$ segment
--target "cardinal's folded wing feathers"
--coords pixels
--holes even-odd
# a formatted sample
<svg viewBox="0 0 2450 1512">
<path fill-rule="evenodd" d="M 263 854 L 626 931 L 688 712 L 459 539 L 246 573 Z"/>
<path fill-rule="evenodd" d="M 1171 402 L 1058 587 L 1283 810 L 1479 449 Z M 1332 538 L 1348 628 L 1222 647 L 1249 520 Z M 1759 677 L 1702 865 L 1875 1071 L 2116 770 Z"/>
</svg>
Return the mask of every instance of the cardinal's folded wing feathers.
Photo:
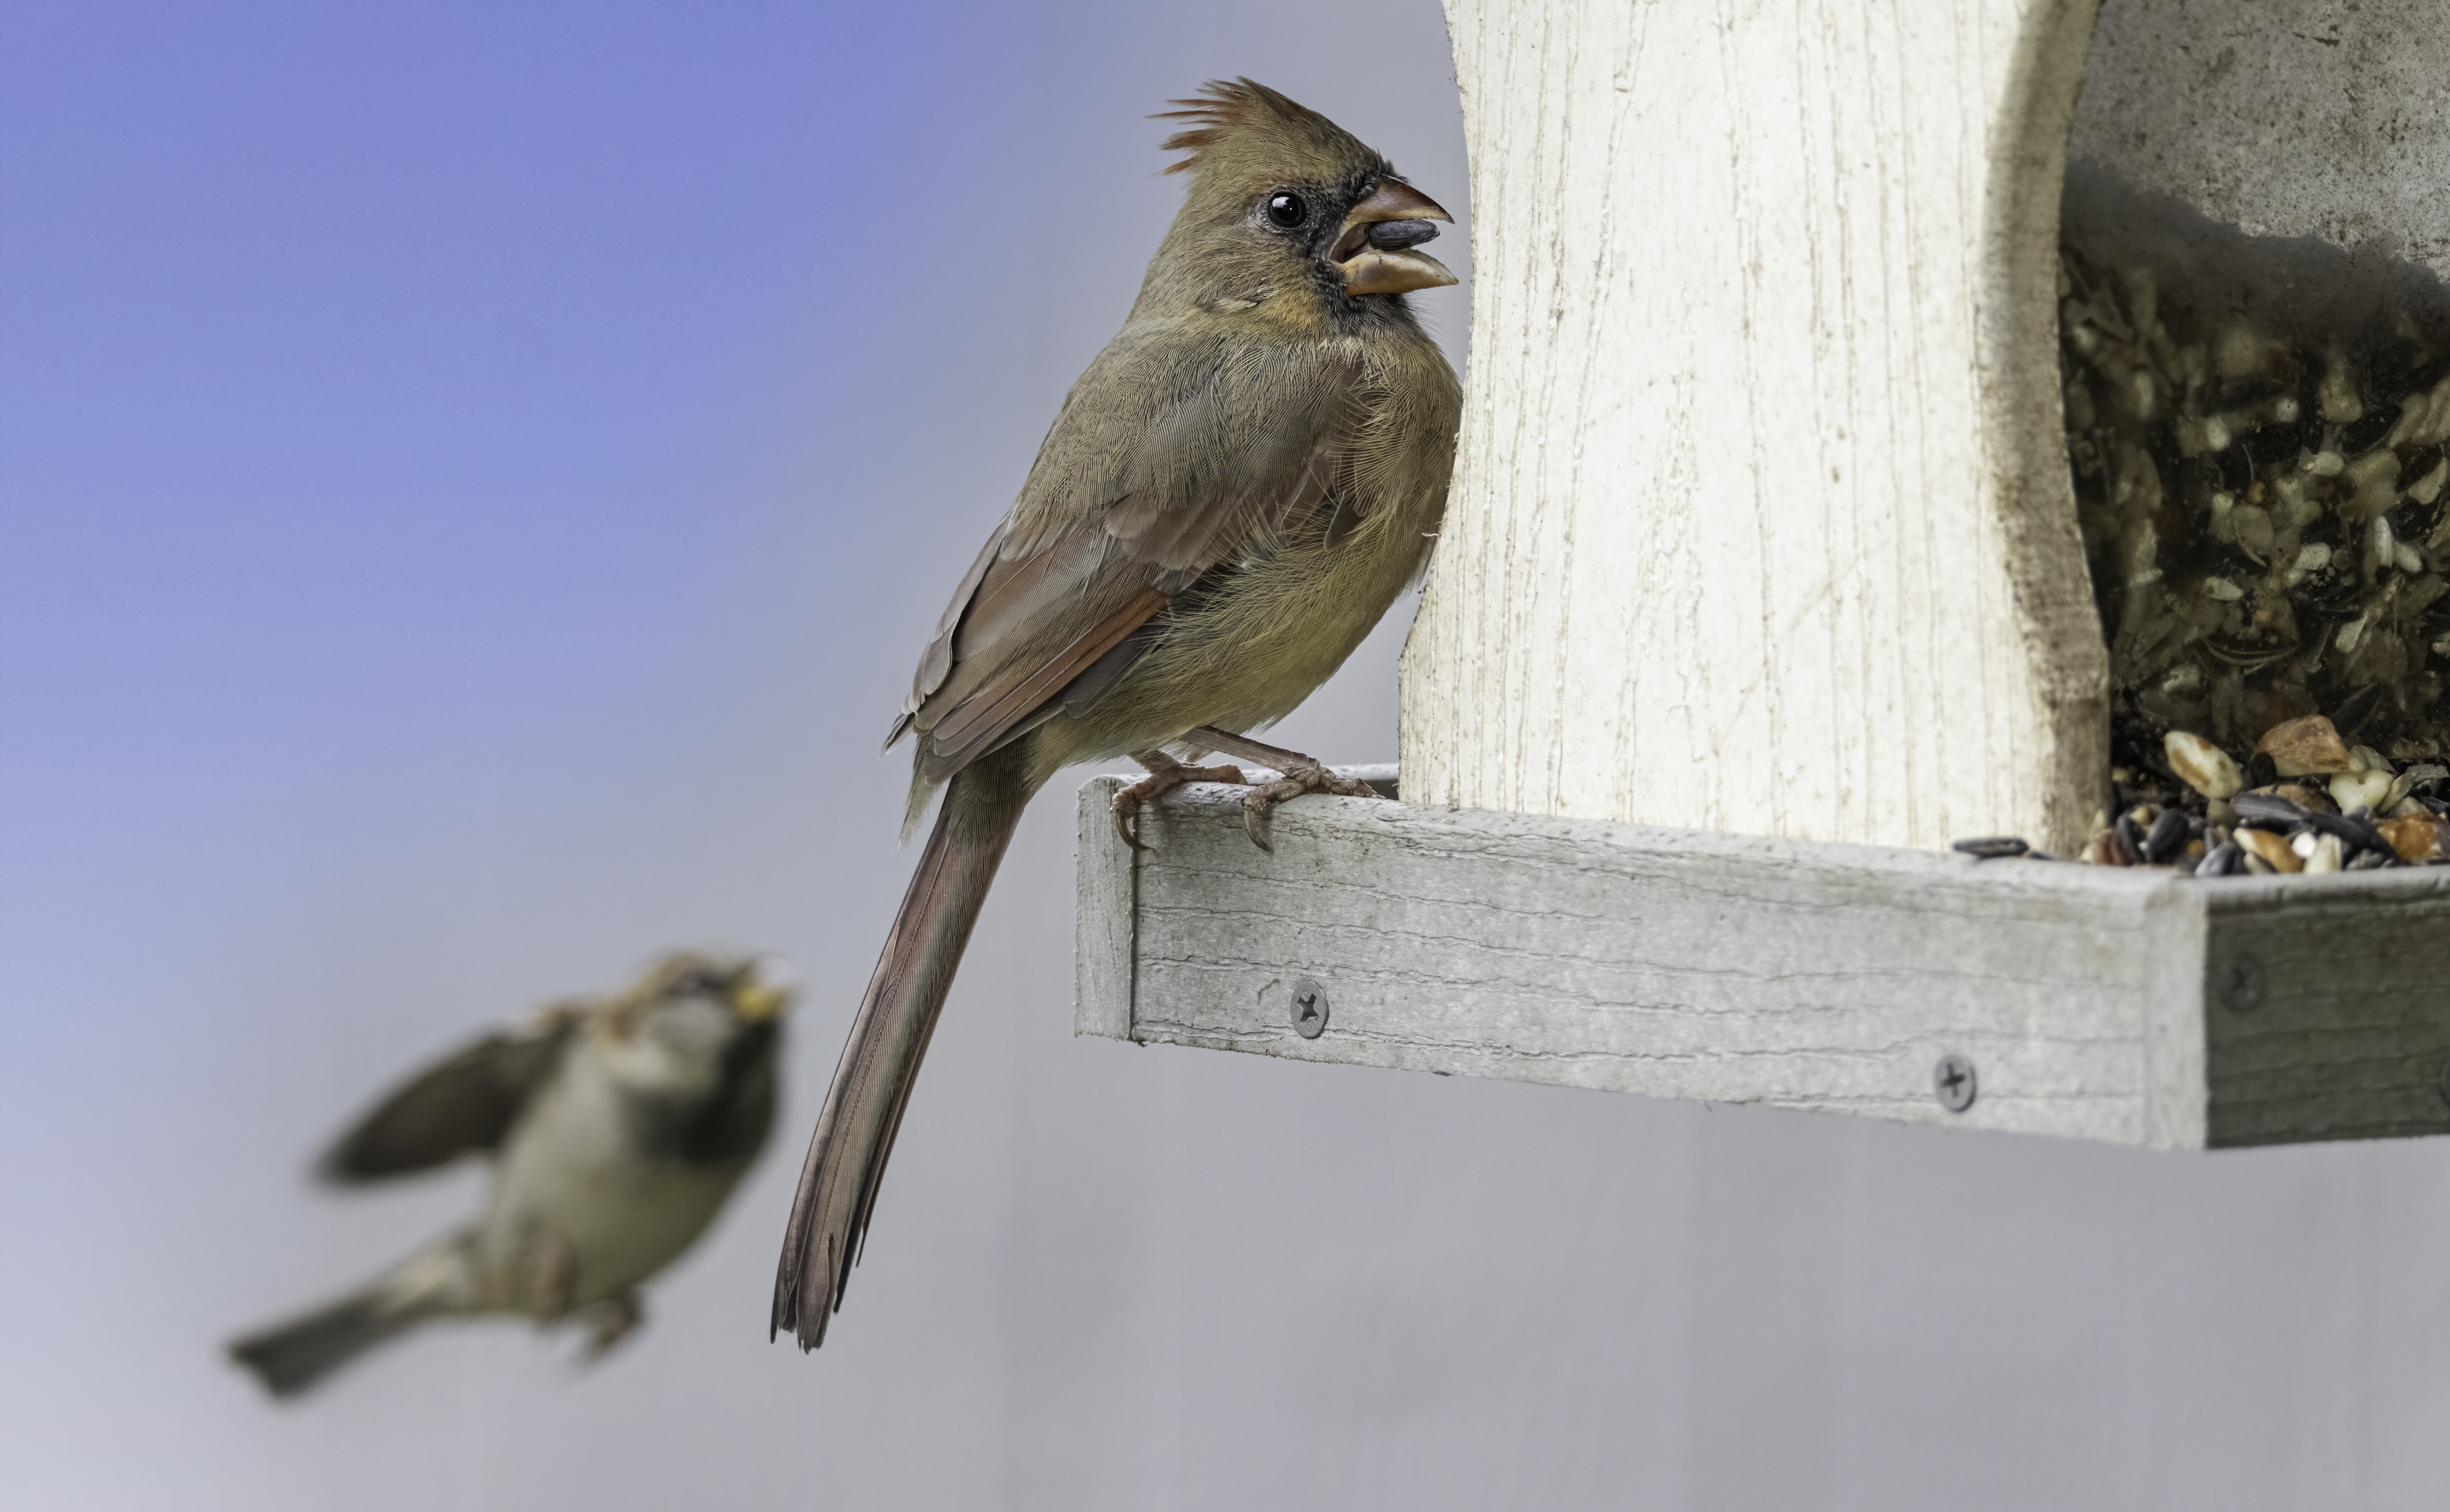
<svg viewBox="0 0 2450 1512">
<path fill-rule="evenodd" d="M 1326 502 L 1346 424 L 1347 365 L 1325 352 L 1275 387 L 1206 381 L 1138 418 L 1140 441 L 1130 448 L 1100 448 L 1126 459 L 1104 480 L 1073 478 L 1066 461 L 1093 439 L 1110 441 L 1111 418 L 1066 412 L 1050 435 L 1021 499 L 967 577 L 922 662 L 913 708 L 895 730 L 915 726 L 923 742 L 922 780 L 932 785 L 1050 713 L 1067 687 L 1165 609 L 1171 598 L 1211 570 L 1305 520 Z M 1085 509 L 1063 499 L 1084 488 L 1103 491 L 1103 501 Z M 1111 661 L 1099 669 L 1109 687 L 1118 670 Z"/>
</svg>

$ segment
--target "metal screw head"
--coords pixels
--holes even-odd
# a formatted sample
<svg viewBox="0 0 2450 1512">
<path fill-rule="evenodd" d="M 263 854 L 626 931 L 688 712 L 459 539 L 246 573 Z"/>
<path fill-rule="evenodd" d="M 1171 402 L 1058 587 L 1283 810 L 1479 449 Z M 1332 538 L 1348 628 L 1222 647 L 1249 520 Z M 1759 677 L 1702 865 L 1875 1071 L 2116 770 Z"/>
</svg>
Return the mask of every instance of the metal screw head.
<svg viewBox="0 0 2450 1512">
<path fill-rule="evenodd" d="M 2231 1011 L 2241 1013 L 2251 1011 L 2263 1000 L 2265 991 L 2265 972 L 2260 961 L 2250 955 L 2241 955 L 2215 969 L 2215 990 L 2219 998 Z"/>
<path fill-rule="evenodd" d="M 1326 1026 L 1329 1015 L 1329 1003 L 1323 989 L 1316 980 L 1305 977 L 1296 981 L 1291 998 L 1291 1022 L 1296 1033 L 1305 1038 L 1317 1038 Z"/>
<path fill-rule="evenodd" d="M 1964 1113 L 1974 1103 L 1977 1091 L 1975 1069 L 1971 1059 L 1961 1054 L 1950 1053 L 1940 1057 L 1934 1071 L 1934 1089 L 1937 1099 L 1944 1108 L 1953 1113 Z"/>
</svg>

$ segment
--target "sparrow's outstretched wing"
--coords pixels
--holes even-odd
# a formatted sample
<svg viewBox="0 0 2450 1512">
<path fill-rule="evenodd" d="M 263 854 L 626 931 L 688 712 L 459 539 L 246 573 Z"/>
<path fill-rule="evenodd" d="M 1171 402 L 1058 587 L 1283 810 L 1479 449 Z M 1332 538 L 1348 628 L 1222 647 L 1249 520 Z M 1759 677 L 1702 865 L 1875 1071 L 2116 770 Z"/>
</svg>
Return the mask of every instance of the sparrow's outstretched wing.
<svg viewBox="0 0 2450 1512">
<path fill-rule="evenodd" d="M 433 1169 L 470 1153 L 496 1149 L 537 1088 L 548 1080 L 574 1040 L 580 1016 L 574 1009 L 552 1010 L 526 1026 L 483 1037 L 413 1077 L 385 1097 L 335 1143 L 318 1167 L 322 1178 L 340 1184 L 358 1184 Z"/>
</svg>

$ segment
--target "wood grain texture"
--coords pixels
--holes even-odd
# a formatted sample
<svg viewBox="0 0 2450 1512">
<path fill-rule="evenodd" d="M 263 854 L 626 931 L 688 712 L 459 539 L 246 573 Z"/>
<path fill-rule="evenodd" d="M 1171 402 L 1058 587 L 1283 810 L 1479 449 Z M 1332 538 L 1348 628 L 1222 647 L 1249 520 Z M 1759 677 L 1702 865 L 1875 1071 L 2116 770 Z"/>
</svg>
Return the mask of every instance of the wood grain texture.
<svg viewBox="0 0 2450 1512">
<path fill-rule="evenodd" d="M 2430 870 L 2196 882 L 2162 873 L 2029 862 L 1977 863 L 1951 855 L 1348 799 L 1302 798 L 1274 814 L 1272 854 L 1242 838 L 1236 787 L 1187 786 L 1143 815 L 1144 854 L 1087 843 L 1119 783 L 1101 777 L 1082 790 L 1080 1031 L 1152 1042 L 2176 1148 L 2450 1131 L 2439 1082 L 2450 1049 L 2450 998 L 2429 961 L 2450 939 L 2450 879 Z M 1952 1115 L 1933 1094 L 1934 1067 L 1951 1052 L 1974 1061 L 1980 1088 L 1971 1110 Z M 1289 995 L 1305 976 L 1325 987 L 1330 1022 L 1314 1040 L 1292 1030 Z M 1130 970 L 1087 965 L 1091 939 L 1129 939 Z M 1087 916 L 1127 895 L 1136 900 L 1128 932 Z"/>
<path fill-rule="evenodd" d="M 1965 834 L 2006 832 L 2071 847 L 2098 805 L 2106 754 L 2106 663 L 2077 533 L 2061 432 L 2054 344 L 2053 254 L 2064 145 L 2093 10 L 2090 0 L 1794 0 L 1776 6 L 1712 0 L 1591 6 L 1569 0 L 1449 0 L 1472 166 L 1475 293 L 1466 410 L 1454 493 L 1403 671 L 1402 761 L 1414 797 L 1484 808 L 1924 847 Z"/>
<path fill-rule="evenodd" d="M 2343 877 L 2258 879 L 2250 887 L 2206 886 L 2209 941 L 2207 1023 L 2211 1143 L 2232 1145 L 2450 1133 L 2450 1101 L 2445 1101 L 2445 1067 L 2450 1067 L 2450 975 L 2442 964 L 2450 938 L 2450 869 L 2427 868 Z"/>
<path fill-rule="evenodd" d="M 1112 818 L 1112 795 L 1136 777 L 1116 776 L 1095 779 L 1082 791 L 1077 817 L 1076 864 L 1079 889 L 1076 909 L 1075 1036 L 1131 1038 L 1130 1008 L 1135 991 L 1135 940 L 1138 875 L 1129 850 Z M 1393 796 L 1398 768 L 1395 764 L 1341 765 L 1332 768 L 1341 775 L 1376 785 L 1384 795 Z M 1265 783 L 1281 774 L 1246 763 L 1241 769 L 1254 783 Z M 1237 798 L 1246 789 L 1217 788 Z"/>
<path fill-rule="evenodd" d="M 1079 886 L 1076 911 L 1076 1034 L 1129 1038 L 1136 907 L 1136 874 L 1130 850 L 1115 827 L 1111 799 L 1126 779 L 1097 779 L 1084 790 L 1078 816 L 1076 864 Z M 1103 782 L 1104 804 L 1090 804 L 1086 795 Z"/>
</svg>

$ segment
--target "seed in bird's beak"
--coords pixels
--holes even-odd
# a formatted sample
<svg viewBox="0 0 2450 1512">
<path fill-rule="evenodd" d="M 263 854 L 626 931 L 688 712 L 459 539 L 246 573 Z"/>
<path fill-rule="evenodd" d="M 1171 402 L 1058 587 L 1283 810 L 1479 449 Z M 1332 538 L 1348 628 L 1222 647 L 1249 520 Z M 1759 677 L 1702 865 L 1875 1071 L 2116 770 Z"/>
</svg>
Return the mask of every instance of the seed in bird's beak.
<svg viewBox="0 0 2450 1512">
<path fill-rule="evenodd" d="M 1432 240 L 1439 234 L 1434 223 L 1425 220 L 1405 220 L 1371 223 L 1366 226 L 1366 238 L 1370 245 L 1382 250 L 1400 250 L 1415 246 Z"/>
<path fill-rule="evenodd" d="M 1329 256 L 1344 268 L 1346 295 L 1390 294 L 1454 284 L 1460 281 L 1434 259 L 1413 249 L 1437 234 L 1430 222 L 1452 220 L 1435 202 L 1401 181 L 1390 179 L 1382 181 L 1347 214 L 1344 227 Z"/>
</svg>

